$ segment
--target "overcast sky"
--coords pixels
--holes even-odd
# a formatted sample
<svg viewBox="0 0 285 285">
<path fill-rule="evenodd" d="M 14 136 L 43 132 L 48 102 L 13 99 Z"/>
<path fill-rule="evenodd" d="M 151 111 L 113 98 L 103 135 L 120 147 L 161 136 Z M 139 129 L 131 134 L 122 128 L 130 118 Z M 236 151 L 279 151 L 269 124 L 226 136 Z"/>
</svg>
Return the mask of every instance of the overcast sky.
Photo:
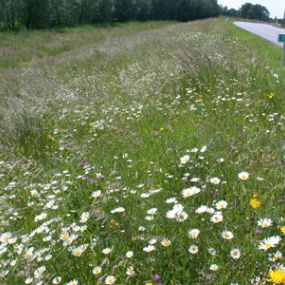
<svg viewBox="0 0 285 285">
<path fill-rule="evenodd" d="M 250 2 L 248 3 L 259 4 L 265 6 L 269 11 L 271 15 L 272 19 L 273 18 L 276 16 L 279 18 L 283 18 L 285 7 L 285 0 L 237 0 L 218 0 L 218 3 L 224 6 L 228 6 L 229 8 L 233 8 L 237 9 L 239 8 L 245 3 Z"/>
</svg>

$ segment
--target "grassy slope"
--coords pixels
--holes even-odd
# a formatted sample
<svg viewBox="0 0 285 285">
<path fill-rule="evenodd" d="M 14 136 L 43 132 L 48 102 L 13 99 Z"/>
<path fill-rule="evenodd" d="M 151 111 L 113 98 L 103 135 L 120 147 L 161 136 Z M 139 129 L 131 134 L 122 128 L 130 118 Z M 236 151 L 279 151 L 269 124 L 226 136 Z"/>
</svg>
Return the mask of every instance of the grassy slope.
<svg viewBox="0 0 285 285">
<path fill-rule="evenodd" d="M 2 264 L 17 257 L 17 264 L 3 279 L 6 284 L 20 284 L 24 278 L 33 275 L 33 270 L 42 265 L 47 266 L 46 278 L 62 276 L 64 284 L 74 278 L 79 280 L 79 284 L 95 284 L 109 274 L 116 275 L 118 284 L 141 284 L 150 280 L 154 273 L 161 274 L 163 284 L 229 284 L 233 282 L 248 284 L 252 278 L 263 275 L 272 265 L 267 259 L 268 254 L 258 250 L 258 240 L 273 235 L 281 235 L 279 227 L 284 225 L 283 197 L 284 137 L 284 70 L 280 66 L 281 51 L 276 47 L 235 27 L 226 18 L 185 24 L 177 24 L 150 30 L 142 25 L 122 27 L 119 34 L 116 28 L 100 31 L 105 36 L 94 39 L 93 30 L 86 30 L 79 39 L 77 29 L 65 33 L 68 49 L 55 55 L 44 53 L 48 60 L 37 59 L 27 64 L 24 53 L 19 52 L 21 67 L 15 75 L 3 64 L 3 95 L 7 98 L 2 104 L 2 174 L 1 189 L 2 217 L 1 232 L 9 231 L 18 237 L 25 233 L 30 234 L 40 223 L 34 221 L 35 216 L 43 212 L 48 214 L 47 221 L 55 217 L 60 219 L 48 226 L 48 233 L 34 235 L 24 244 L 24 248 L 46 249 L 54 257 L 49 261 L 26 261 L 21 253 L 19 257 L 9 245 L 1 260 Z M 80 216 L 85 210 L 91 214 L 87 229 L 79 234 L 73 245 L 89 244 L 88 248 L 81 257 L 74 257 L 59 238 L 63 228 L 75 223 L 79 225 Z M 209 215 L 199 216 L 193 212 L 201 205 L 213 206 L 217 200 L 227 200 L 228 208 L 224 210 L 224 223 L 211 224 Z M 182 223 L 167 219 L 164 214 L 172 207 L 164 202 L 168 197 L 176 197 L 189 215 L 189 219 Z M 263 230 L 262 235 L 255 235 L 258 220 L 265 217 L 272 218 L 275 226 Z M 183 200 L 180 190 L 195 185 L 204 190 L 196 196 Z M 147 254 L 142 249 L 152 237 L 158 239 L 157 250 Z M 192 228 L 199 228 L 202 236 L 196 241 L 188 238 L 187 231 Z M 145 221 L 146 211 L 154 207 L 159 209 L 153 221 Z M 228 254 L 232 248 L 240 248 L 243 257 L 235 261 Z M 221 232 L 225 229 L 233 231 L 235 238 L 229 241 L 221 239 Z M 91 276 L 92 267 L 103 263 L 103 273 L 98 277 Z M 248 203 L 255 194 L 262 206 L 254 211 Z M 191 150 L 189 163 L 179 168 L 179 158 Z M 250 172 L 250 179 L 242 183 L 236 176 L 243 170 Z M 199 245 L 199 254 L 190 256 L 187 250 L 191 244 Z M 131 264 L 138 274 L 126 279 L 125 271 Z M 158 242 L 163 237 L 170 239 L 173 244 L 165 249 Z M 111 210 L 121 205 L 126 209 L 126 214 L 110 214 Z M 93 200 L 90 194 L 97 189 L 103 189 L 103 197 Z M 104 247 L 113 247 L 113 253 L 106 259 L 101 252 Z M 212 177 L 219 177 L 223 182 L 215 187 L 208 181 Z M 154 188 L 162 191 L 147 198 L 141 198 L 141 193 L 151 193 Z M 44 208 L 48 201 L 54 200 L 59 209 Z M 134 259 L 128 260 L 124 257 L 127 250 L 134 250 Z M 221 267 L 215 273 L 208 269 L 213 262 Z M 207 250 L 212 247 L 216 249 L 217 256 L 210 256 Z M 42 242 L 42 238 L 49 235 L 55 243 Z M 31 195 L 33 188 L 40 192 L 39 197 Z M 93 250 L 91 240 L 96 237 L 98 241 Z M 43 44 L 47 37 L 36 33 Z M 205 144 L 208 150 L 203 153 L 198 152 Z M 201 178 L 198 183 L 190 182 L 193 177 Z M 137 230 L 140 225 L 147 228 L 143 233 Z M 50 42 L 56 41 L 60 35 L 56 33 Z M 16 186 L 8 184 L 15 180 Z M 37 54 L 43 53 L 40 46 Z M 70 235 L 75 230 L 69 227 Z"/>
</svg>

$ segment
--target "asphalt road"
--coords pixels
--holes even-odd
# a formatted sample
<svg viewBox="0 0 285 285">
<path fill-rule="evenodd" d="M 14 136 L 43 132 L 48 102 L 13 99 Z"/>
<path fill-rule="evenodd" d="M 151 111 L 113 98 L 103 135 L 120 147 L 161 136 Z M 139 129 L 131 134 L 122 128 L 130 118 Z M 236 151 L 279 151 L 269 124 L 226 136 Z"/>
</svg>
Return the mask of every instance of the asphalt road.
<svg viewBox="0 0 285 285">
<path fill-rule="evenodd" d="M 282 43 L 278 43 L 278 35 L 281 34 L 285 34 L 285 29 L 278 28 L 267 24 L 252 23 L 246 22 L 235 22 L 235 25 L 245 30 L 261 37 L 281 47 L 283 46 Z"/>
</svg>

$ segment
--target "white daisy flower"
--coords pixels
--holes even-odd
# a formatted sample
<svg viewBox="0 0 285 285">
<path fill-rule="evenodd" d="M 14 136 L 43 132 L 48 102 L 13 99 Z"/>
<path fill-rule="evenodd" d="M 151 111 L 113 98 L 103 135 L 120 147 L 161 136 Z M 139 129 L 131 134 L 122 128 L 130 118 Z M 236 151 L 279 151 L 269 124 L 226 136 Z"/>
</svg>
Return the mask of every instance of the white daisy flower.
<svg viewBox="0 0 285 285">
<path fill-rule="evenodd" d="M 226 201 L 222 200 L 220 201 L 218 201 L 215 206 L 217 210 L 219 210 L 227 208 L 228 203 Z"/>
<path fill-rule="evenodd" d="M 215 223 L 219 223 L 223 221 L 223 215 L 219 213 L 217 213 L 213 215 L 210 220 L 211 220 L 211 222 Z"/>
<path fill-rule="evenodd" d="M 128 258 L 132 258 L 134 254 L 134 252 L 132 251 L 128 251 L 126 254 L 127 259 Z"/>
<path fill-rule="evenodd" d="M 200 214 L 206 213 L 208 209 L 208 207 L 204 205 L 200 206 L 195 212 L 195 213 Z"/>
<path fill-rule="evenodd" d="M 187 221 L 188 215 L 186 212 L 182 211 L 182 212 L 176 214 L 176 218 L 178 222 L 184 222 L 186 219 Z"/>
<path fill-rule="evenodd" d="M 102 267 L 100 266 L 96 266 L 92 271 L 93 274 L 95 275 L 99 275 L 102 271 Z"/>
<path fill-rule="evenodd" d="M 217 264 L 212 264 L 209 269 L 212 271 L 217 271 L 219 268 Z"/>
<path fill-rule="evenodd" d="M 96 198 L 100 197 L 102 192 L 100 191 L 102 190 L 98 190 L 93 192 L 92 192 L 91 196 L 94 198 Z"/>
<path fill-rule="evenodd" d="M 83 212 L 81 215 L 80 222 L 82 223 L 86 223 L 88 220 L 90 216 L 89 212 Z"/>
<path fill-rule="evenodd" d="M 187 163 L 190 159 L 190 156 L 188 155 L 186 155 L 180 158 L 180 164 L 183 165 Z"/>
<path fill-rule="evenodd" d="M 278 245 L 281 240 L 281 237 L 279 236 L 273 236 L 262 240 L 259 245 L 259 249 L 266 251 L 271 248 L 277 247 L 275 246 Z"/>
<path fill-rule="evenodd" d="M 241 254 L 240 250 L 236 248 L 237 249 L 232 249 L 230 253 L 231 257 L 234 259 L 239 259 L 241 255 Z"/>
<path fill-rule="evenodd" d="M 182 191 L 182 194 L 183 198 L 187 198 L 197 194 L 201 191 L 198 187 L 194 186 L 193 187 L 187 188 Z"/>
<path fill-rule="evenodd" d="M 121 213 L 125 212 L 125 208 L 123 207 L 119 207 L 114 209 L 110 212 L 113 214 L 114 213 Z"/>
<path fill-rule="evenodd" d="M 267 218 L 263 219 L 258 220 L 258 225 L 263 228 L 266 228 L 272 226 L 273 223 L 271 219 Z"/>
<path fill-rule="evenodd" d="M 52 280 L 52 284 L 57 285 L 61 283 L 62 278 L 59 276 L 57 277 L 56 277 Z"/>
<path fill-rule="evenodd" d="M 239 179 L 245 181 L 243 180 L 247 180 L 249 177 L 249 173 L 244 171 L 242 173 L 241 171 L 238 175 Z"/>
<path fill-rule="evenodd" d="M 108 275 L 105 279 L 105 284 L 107 285 L 111 285 L 115 283 L 116 279 L 116 277 L 111 275 Z"/>
<path fill-rule="evenodd" d="M 221 180 L 219 178 L 215 177 L 214 177 L 210 179 L 210 183 L 214 184 L 215 185 L 221 184 L 220 183 Z"/>
<path fill-rule="evenodd" d="M 127 268 L 126 275 L 131 276 L 135 275 L 135 271 L 133 267 L 131 266 Z"/>
<path fill-rule="evenodd" d="M 149 246 L 143 248 L 143 252 L 144 251 L 148 253 L 154 251 L 156 249 L 155 246 L 151 245 L 147 245 Z"/>
<path fill-rule="evenodd" d="M 161 242 L 161 245 L 165 247 L 167 247 L 171 245 L 171 241 L 167 239 L 163 239 Z"/>
<path fill-rule="evenodd" d="M 197 254 L 199 249 L 198 250 L 198 246 L 194 245 L 191 245 L 188 250 L 190 254 Z"/>
<path fill-rule="evenodd" d="M 103 254 L 107 255 L 111 253 L 112 249 L 110 248 L 104 248 L 102 251 Z"/>
<path fill-rule="evenodd" d="M 234 236 L 232 232 L 228 231 L 223 231 L 222 233 L 222 237 L 225 239 L 229 240 L 233 238 Z"/>
<path fill-rule="evenodd" d="M 200 233 L 200 230 L 198 229 L 193 229 L 189 231 L 188 230 L 188 234 L 191 239 L 197 239 Z"/>
</svg>

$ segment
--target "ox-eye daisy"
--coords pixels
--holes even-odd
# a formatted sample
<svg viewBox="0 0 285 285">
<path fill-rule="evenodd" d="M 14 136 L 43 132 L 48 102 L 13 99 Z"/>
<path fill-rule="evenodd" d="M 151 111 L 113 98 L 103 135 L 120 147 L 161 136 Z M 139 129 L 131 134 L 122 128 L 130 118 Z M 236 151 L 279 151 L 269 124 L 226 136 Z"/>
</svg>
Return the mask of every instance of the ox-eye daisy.
<svg viewBox="0 0 285 285">
<path fill-rule="evenodd" d="M 189 237 L 193 239 L 197 239 L 200 233 L 200 230 L 198 229 L 193 229 L 189 231 L 188 232 Z"/>
<path fill-rule="evenodd" d="M 193 254 L 197 254 L 199 249 L 198 250 L 198 246 L 194 245 L 191 245 L 188 250 L 189 252 L 189 253 Z"/>
<path fill-rule="evenodd" d="M 266 251 L 271 248 L 276 247 L 277 243 L 278 245 L 281 240 L 281 237 L 279 236 L 274 236 L 267 238 L 261 241 L 259 245 L 259 249 Z"/>
<path fill-rule="evenodd" d="M 108 275 L 105 279 L 105 284 L 107 285 L 111 285 L 115 283 L 116 279 L 116 277 L 111 275 Z"/>
<path fill-rule="evenodd" d="M 230 253 L 231 257 L 234 259 L 239 259 L 241 255 L 241 253 L 239 249 L 232 249 Z"/>
<path fill-rule="evenodd" d="M 96 266 L 92 271 L 93 274 L 95 275 L 99 275 L 102 271 L 102 267 L 100 266 Z"/>
<path fill-rule="evenodd" d="M 243 181 L 248 179 L 249 177 L 249 173 L 244 171 L 242 173 L 241 171 L 238 175 L 239 179 L 243 180 Z"/>
</svg>

